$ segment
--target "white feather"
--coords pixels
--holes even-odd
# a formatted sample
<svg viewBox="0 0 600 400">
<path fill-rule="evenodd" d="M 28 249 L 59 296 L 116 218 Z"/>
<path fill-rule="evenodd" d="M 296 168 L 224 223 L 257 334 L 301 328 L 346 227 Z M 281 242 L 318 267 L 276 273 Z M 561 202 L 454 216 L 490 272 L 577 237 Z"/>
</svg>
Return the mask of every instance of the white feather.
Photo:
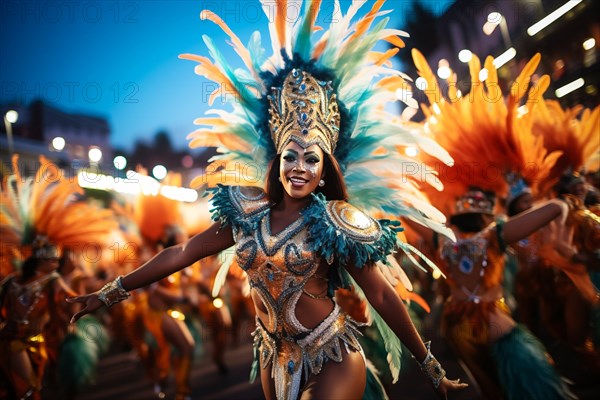
<svg viewBox="0 0 600 400">
<path fill-rule="evenodd" d="M 220 253 L 219 259 L 222 263 L 215 277 L 215 280 L 213 285 L 212 296 L 217 297 L 226 280 L 227 275 L 230 267 L 233 262 L 235 253 L 234 246 L 229 248 Z"/>
</svg>

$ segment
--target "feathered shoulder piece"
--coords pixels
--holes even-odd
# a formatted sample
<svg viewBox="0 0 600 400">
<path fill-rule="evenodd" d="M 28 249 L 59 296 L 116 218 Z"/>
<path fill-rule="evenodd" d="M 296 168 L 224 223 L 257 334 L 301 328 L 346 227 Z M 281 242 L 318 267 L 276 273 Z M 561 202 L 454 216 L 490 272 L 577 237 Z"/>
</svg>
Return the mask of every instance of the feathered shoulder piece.
<svg viewBox="0 0 600 400">
<path fill-rule="evenodd" d="M 535 196 L 537 185 L 549 174 L 560 153 L 546 150 L 543 137 L 534 134 L 532 127 L 537 104 L 550 83 L 547 74 L 534 83 L 531 78 L 542 58 L 537 53 L 524 67 L 506 94 L 502 92 L 493 58 L 487 57 L 483 67 L 475 55 L 469 63 L 471 90 L 468 94 L 458 93 L 456 74 L 451 74 L 447 83 L 448 91 L 445 96 L 440 84 L 422 54 L 416 48 L 413 52 L 413 59 L 419 73 L 427 82 L 426 94 L 430 104 L 421 106 L 426 116 L 424 127 L 450 154 L 454 160 L 454 166 L 437 168 L 439 177 L 446 189 L 440 196 L 436 192 L 430 196 L 435 204 L 450 204 L 470 187 L 474 187 L 493 192 L 500 197 L 506 195 L 509 186 L 506 178 L 507 174 L 519 175 L 531 186 Z"/>
<path fill-rule="evenodd" d="M 367 1 L 353 1 L 344 15 L 337 0 L 329 26 L 319 28 L 316 24 L 321 8 L 321 0 L 293 1 L 260 1 L 269 20 L 271 51 L 264 50 L 260 32 L 254 32 L 246 45 L 219 16 L 208 10 L 201 11 L 200 18 L 217 24 L 229 38 L 229 43 L 240 57 L 243 67 L 235 69 L 209 35 L 202 36 L 211 58 L 186 53 L 179 57 L 197 62 L 196 73 L 214 82 L 218 86 L 209 98 L 210 105 L 221 94 L 228 93 L 220 99 L 230 104 L 232 110 L 214 109 L 208 111 L 209 116 L 195 121 L 201 127 L 189 135 L 191 147 L 217 147 L 219 154 L 212 159 L 205 173 L 193 180 L 191 187 L 214 187 L 218 184 L 260 185 L 264 182 L 266 166 L 277 154 L 285 140 L 290 138 L 303 143 L 320 143 L 325 152 L 332 154 L 340 165 L 353 203 L 362 209 L 391 216 L 407 215 L 442 232 L 444 222 L 437 210 L 433 210 L 413 180 L 421 181 L 422 173 L 407 178 L 398 173 L 407 162 L 417 161 L 397 151 L 398 146 L 419 148 L 445 164 L 452 161 L 444 149 L 418 129 L 407 129 L 397 116 L 385 110 L 386 103 L 398 101 L 397 91 L 408 88 L 405 75 L 392 67 L 391 58 L 404 44 L 401 37 L 408 34 L 387 27 L 389 11 L 381 11 L 384 1 L 376 1 L 366 13 L 361 12 Z M 374 49 L 382 40 L 394 46 L 383 54 Z"/>
<path fill-rule="evenodd" d="M 265 211 L 271 207 L 272 203 L 268 198 L 266 194 L 261 188 L 249 186 L 230 186 L 218 185 L 217 188 L 211 190 L 213 196 L 211 201 L 212 207 L 212 220 L 220 222 L 222 226 L 230 225 L 235 229 L 241 228 L 245 233 L 249 233 L 256 229 L 258 225 L 259 217 L 263 215 Z"/>
<path fill-rule="evenodd" d="M 397 240 L 396 233 L 402 231 L 399 221 L 392 221 L 384 219 L 378 221 L 347 202 L 339 200 L 327 201 L 322 194 L 315 194 L 310 206 L 301 213 L 308 227 L 310 236 L 309 243 L 313 250 L 322 255 L 331 264 L 335 258 L 341 266 L 347 266 L 351 259 L 355 266 L 361 268 L 369 262 L 374 263 L 380 261 L 385 262 L 386 258 L 397 248 Z"/>
</svg>

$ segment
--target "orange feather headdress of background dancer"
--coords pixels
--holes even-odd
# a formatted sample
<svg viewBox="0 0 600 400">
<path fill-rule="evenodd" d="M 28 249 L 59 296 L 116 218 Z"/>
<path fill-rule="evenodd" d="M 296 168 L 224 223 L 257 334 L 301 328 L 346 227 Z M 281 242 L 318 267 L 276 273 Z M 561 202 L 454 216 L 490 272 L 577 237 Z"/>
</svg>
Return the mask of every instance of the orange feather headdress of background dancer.
<svg viewBox="0 0 600 400">
<path fill-rule="evenodd" d="M 540 101 L 534 114 L 533 129 L 534 134 L 543 137 L 545 147 L 550 151 L 561 151 L 562 154 L 550 172 L 543 186 L 545 191 L 549 190 L 565 172 L 597 172 L 600 168 L 600 105 L 591 110 L 579 105 L 572 108 L 563 108 L 557 100 L 547 100 Z"/>
<path fill-rule="evenodd" d="M 2 183 L 0 215 L 0 238 L 4 248 L 12 249 L 10 253 L 14 255 L 18 252 L 27 257 L 31 252 L 31 247 L 35 240 L 44 237 L 46 242 L 59 248 L 70 247 L 75 253 L 91 245 L 101 249 L 107 244 L 106 240 L 111 231 L 117 227 L 112 211 L 100 208 L 86 201 L 83 190 L 74 179 L 67 178 L 61 169 L 41 155 L 40 165 L 34 177 L 23 177 L 18 166 L 18 154 L 12 157 L 13 174 L 5 178 Z M 11 270 L 14 259 L 2 254 L 2 270 Z"/>
<path fill-rule="evenodd" d="M 512 84 L 508 94 L 502 92 L 492 57 L 487 57 L 483 66 L 487 71 L 487 77 L 483 82 L 480 78 L 481 66 L 480 59 L 474 56 L 469 63 L 471 79 L 471 91 L 467 94 L 459 95 L 454 74 L 447 80 L 448 88 L 447 98 L 443 96 L 441 87 L 424 57 L 418 50 L 413 50 L 413 58 L 419 73 L 427 82 L 426 95 L 430 105 L 421 105 L 425 116 L 424 127 L 449 153 L 454 160 L 454 165 L 446 166 L 430 161 L 425 155 L 424 160 L 437 166 L 436 172 L 445 189 L 442 193 L 431 193 L 430 198 L 433 204 L 444 211 L 447 216 L 455 212 L 455 203 L 471 186 L 493 192 L 500 197 L 506 196 L 510 185 L 506 178 L 510 174 L 523 178 L 531 188 L 534 195 L 538 193 L 539 185 L 547 179 L 561 152 L 548 150 L 544 143 L 544 137 L 534 134 L 533 126 L 538 106 L 543 100 L 542 96 L 549 84 L 549 78 L 546 74 L 534 83 L 531 79 L 541 59 L 539 53 L 532 57 Z"/>
</svg>

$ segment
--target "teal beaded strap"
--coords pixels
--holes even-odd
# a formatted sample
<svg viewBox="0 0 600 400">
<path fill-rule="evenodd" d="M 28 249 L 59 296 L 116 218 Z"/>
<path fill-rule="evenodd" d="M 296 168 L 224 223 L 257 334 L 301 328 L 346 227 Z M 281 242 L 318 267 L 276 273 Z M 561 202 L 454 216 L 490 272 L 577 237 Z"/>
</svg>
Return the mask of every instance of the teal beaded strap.
<svg viewBox="0 0 600 400">
<path fill-rule="evenodd" d="M 436 390 L 445 376 L 446 372 L 441 365 L 437 360 L 432 354 L 430 350 L 431 343 L 430 341 L 425 343 L 425 347 L 427 348 L 427 354 L 423 362 L 419 363 L 421 369 L 428 377 L 431 381 Z"/>
</svg>

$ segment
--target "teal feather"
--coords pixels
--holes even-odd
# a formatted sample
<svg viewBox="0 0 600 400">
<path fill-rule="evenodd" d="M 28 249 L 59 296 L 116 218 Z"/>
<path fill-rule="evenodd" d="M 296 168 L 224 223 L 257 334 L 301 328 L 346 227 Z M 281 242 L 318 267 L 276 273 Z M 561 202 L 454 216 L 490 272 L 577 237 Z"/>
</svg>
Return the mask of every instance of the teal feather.
<svg viewBox="0 0 600 400">
<path fill-rule="evenodd" d="M 266 51 L 263 47 L 261 43 L 261 35 L 259 31 L 254 31 L 251 36 L 248 43 L 247 48 L 250 54 L 253 63 L 253 67 L 256 72 L 260 72 L 263 64 L 267 59 L 266 55 Z"/>
<path fill-rule="evenodd" d="M 204 351 L 203 342 L 203 335 L 201 323 L 193 316 L 189 313 L 185 315 L 184 322 L 188 329 L 194 341 L 194 357 L 198 358 L 202 356 Z M 173 347 L 174 352 L 178 350 L 174 347 Z"/>
<path fill-rule="evenodd" d="M 362 300 L 366 302 L 372 322 L 372 326 L 376 327 L 385 345 L 385 348 L 387 352 L 387 359 L 394 384 L 398 379 L 401 366 L 402 356 L 402 345 L 399 339 L 368 301 L 365 294 L 359 286 L 345 269 L 342 269 L 342 273 L 355 289 L 359 297 Z"/>
<path fill-rule="evenodd" d="M 262 339 L 261 334 L 256 330 L 251 334 L 254 336 L 253 351 L 253 361 L 251 365 L 251 369 L 249 379 L 249 383 L 253 383 L 257 377 L 260 365 L 260 355 L 259 350 L 261 345 Z"/>
<path fill-rule="evenodd" d="M 309 60 L 311 56 L 311 39 L 313 26 L 311 18 L 309 16 L 309 10 L 313 0 L 305 0 L 304 2 L 302 15 L 301 16 L 300 28 L 297 34 L 294 48 L 294 52 L 299 55 L 300 58 L 304 60 Z"/>
<path fill-rule="evenodd" d="M 220 222 L 222 227 L 230 225 L 235 229 L 241 229 L 246 234 L 250 234 L 258 228 L 258 224 L 263 214 L 261 213 L 246 218 L 234 205 L 231 200 L 230 191 L 232 187 L 219 184 L 216 188 L 207 189 L 213 194 L 211 201 L 212 207 L 211 212 L 211 216 L 214 221 Z"/>
<path fill-rule="evenodd" d="M 78 333 L 86 338 L 86 340 L 92 340 L 98 348 L 99 354 L 103 354 L 108 351 L 110 344 L 110 335 L 100 320 L 96 316 L 88 314 L 78 320 L 76 324 Z"/>
<path fill-rule="evenodd" d="M 546 357 L 546 352 L 542 344 L 520 324 L 493 344 L 492 355 L 496 363 L 499 378 L 507 399 L 512 400 L 525 399 L 540 400 L 565 399 L 574 398 L 572 394 L 562 381 Z"/>
<path fill-rule="evenodd" d="M 340 79 L 351 77 L 359 71 L 364 63 L 364 61 L 368 54 L 379 40 L 378 33 L 383 30 L 389 21 L 389 17 L 386 17 L 375 25 L 370 32 L 366 34 L 359 40 L 354 40 L 345 48 L 336 61 L 335 69 L 340 73 Z"/>
<path fill-rule="evenodd" d="M 229 79 L 233 85 L 240 94 L 240 98 L 235 100 L 243 103 L 244 107 L 247 112 L 252 112 L 259 109 L 260 105 L 255 95 L 243 85 L 240 82 L 227 61 L 223 57 L 221 52 L 217 49 L 212 40 L 209 36 L 203 35 L 202 37 L 209 50 L 210 55 L 213 57 L 215 63 L 219 66 L 221 70 Z"/>
<path fill-rule="evenodd" d="M 373 365 L 373 364 L 367 361 L 367 375 L 366 386 L 361 400 L 388 400 L 389 398 L 381 381 L 378 376 L 378 372 Z"/>
<path fill-rule="evenodd" d="M 57 364 L 59 382 L 62 382 L 67 392 L 74 393 L 81 389 L 86 384 L 92 383 L 94 379 L 100 354 L 107 347 L 108 335 L 106 331 L 96 318 L 88 315 L 80 319 L 77 323 L 77 328 L 75 333 L 69 333 L 64 339 L 60 346 Z"/>
</svg>

